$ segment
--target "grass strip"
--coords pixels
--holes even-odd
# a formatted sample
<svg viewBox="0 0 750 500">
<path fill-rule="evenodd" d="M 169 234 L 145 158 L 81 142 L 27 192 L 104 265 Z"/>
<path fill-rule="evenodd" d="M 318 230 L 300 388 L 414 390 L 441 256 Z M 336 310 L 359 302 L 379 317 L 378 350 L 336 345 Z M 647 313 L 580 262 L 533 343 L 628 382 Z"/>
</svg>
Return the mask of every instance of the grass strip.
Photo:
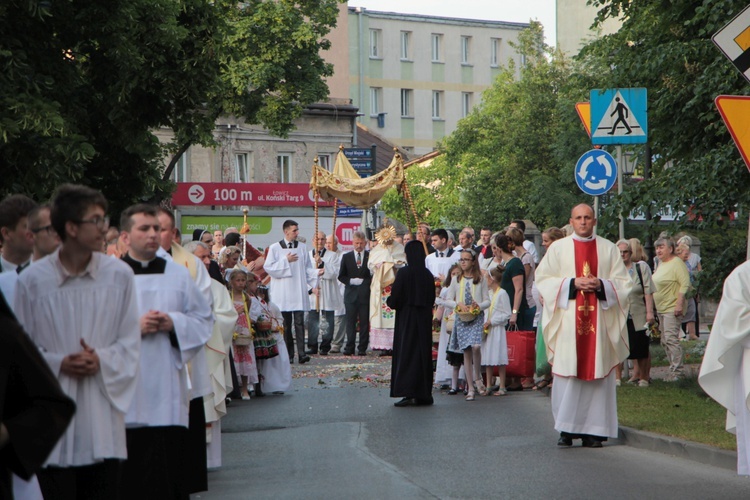
<svg viewBox="0 0 750 500">
<path fill-rule="evenodd" d="M 636 429 L 674 437 L 729 450 L 736 450 L 736 436 L 725 431 L 726 410 L 706 395 L 697 383 L 697 378 L 693 377 L 676 382 L 666 382 L 656 379 L 647 389 L 626 384 L 618 388 L 617 396 L 619 424 Z"/>
</svg>

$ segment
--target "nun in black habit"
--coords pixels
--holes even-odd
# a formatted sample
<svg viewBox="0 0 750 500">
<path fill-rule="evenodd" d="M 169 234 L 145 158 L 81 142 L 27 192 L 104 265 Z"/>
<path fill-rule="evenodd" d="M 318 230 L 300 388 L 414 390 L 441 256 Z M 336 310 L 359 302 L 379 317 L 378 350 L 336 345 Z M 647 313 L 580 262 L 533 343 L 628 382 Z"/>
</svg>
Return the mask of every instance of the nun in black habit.
<svg viewBox="0 0 750 500">
<path fill-rule="evenodd" d="M 405 248 L 408 265 L 399 271 L 393 284 L 391 295 L 387 300 L 387 305 L 396 311 L 392 361 L 392 372 L 390 397 L 403 397 L 395 406 L 416 406 L 433 404 L 432 391 L 433 374 L 432 365 L 432 319 L 435 296 L 435 288 L 433 275 L 425 266 L 425 249 L 421 241 L 410 241 Z"/>
</svg>

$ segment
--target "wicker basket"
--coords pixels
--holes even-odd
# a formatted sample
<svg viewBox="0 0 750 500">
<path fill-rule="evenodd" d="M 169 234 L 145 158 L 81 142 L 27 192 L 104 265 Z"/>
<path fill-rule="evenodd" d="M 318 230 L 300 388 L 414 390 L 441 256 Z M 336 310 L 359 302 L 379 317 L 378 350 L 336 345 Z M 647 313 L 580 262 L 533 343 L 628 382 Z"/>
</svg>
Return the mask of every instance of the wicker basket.
<svg viewBox="0 0 750 500">
<path fill-rule="evenodd" d="M 240 335 L 234 339 L 234 343 L 238 346 L 247 346 L 252 345 L 253 341 L 252 337 L 248 335 Z"/>
<path fill-rule="evenodd" d="M 272 322 L 269 320 L 260 320 L 262 321 L 258 321 L 256 325 L 258 330 L 265 331 L 271 330 L 272 328 Z"/>
<path fill-rule="evenodd" d="M 446 320 L 446 332 L 450 335 L 454 328 L 455 322 L 453 316 L 451 316 L 450 319 Z"/>
<path fill-rule="evenodd" d="M 472 321 L 477 318 L 478 315 L 470 312 L 456 312 L 455 314 L 458 316 L 460 320 L 467 323 Z"/>
</svg>

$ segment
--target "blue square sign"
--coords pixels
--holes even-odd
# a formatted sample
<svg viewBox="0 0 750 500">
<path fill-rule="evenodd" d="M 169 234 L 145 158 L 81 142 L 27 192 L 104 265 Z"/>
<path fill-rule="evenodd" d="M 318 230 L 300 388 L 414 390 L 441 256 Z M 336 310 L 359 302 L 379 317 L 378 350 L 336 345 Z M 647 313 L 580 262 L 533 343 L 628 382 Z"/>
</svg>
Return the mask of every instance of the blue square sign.
<svg viewBox="0 0 750 500">
<path fill-rule="evenodd" d="M 639 144 L 647 142 L 648 135 L 647 112 L 647 89 L 643 88 L 606 89 L 605 90 L 595 89 L 590 91 L 591 113 L 591 140 L 593 145 L 624 144 Z"/>
</svg>

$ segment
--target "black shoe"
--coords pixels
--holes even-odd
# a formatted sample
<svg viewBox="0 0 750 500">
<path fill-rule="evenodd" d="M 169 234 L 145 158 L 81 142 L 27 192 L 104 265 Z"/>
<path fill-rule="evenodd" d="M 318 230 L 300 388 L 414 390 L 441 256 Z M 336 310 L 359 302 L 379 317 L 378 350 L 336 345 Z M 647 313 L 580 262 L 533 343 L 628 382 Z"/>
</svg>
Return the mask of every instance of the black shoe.
<svg viewBox="0 0 750 500">
<path fill-rule="evenodd" d="M 601 441 L 593 437 L 589 436 L 583 436 L 582 439 L 582 447 L 597 448 L 602 448 L 603 446 Z"/>
<path fill-rule="evenodd" d="M 573 442 L 572 443 L 572 438 L 569 436 L 563 435 L 562 434 L 557 443 L 558 446 L 568 446 L 566 447 L 572 446 Z"/>
<path fill-rule="evenodd" d="M 317 348 L 310 348 L 305 351 L 305 354 L 311 354 L 315 355 L 319 353 L 318 352 Z"/>
<path fill-rule="evenodd" d="M 318 353 L 323 356 L 324 356 L 328 355 L 329 351 L 324 351 L 322 350 Z"/>
<path fill-rule="evenodd" d="M 254 396 L 257 397 L 263 397 L 266 395 L 262 392 L 261 388 L 261 384 L 259 383 L 255 384 L 254 385 Z"/>
<path fill-rule="evenodd" d="M 394 406 L 398 407 L 417 406 L 418 404 L 416 399 L 412 398 L 404 398 L 398 402 L 394 403 Z"/>
<path fill-rule="evenodd" d="M 302 364 L 309 362 L 311 359 L 309 356 L 305 355 L 299 357 L 299 363 Z"/>
<path fill-rule="evenodd" d="M 357 352 L 357 356 L 365 356 L 367 355 L 366 352 Z"/>
<path fill-rule="evenodd" d="M 417 406 L 426 406 L 433 405 L 434 401 L 433 397 L 429 397 L 429 398 L 422 399 L 417 397 L 416 402 Z"/>
<path fill-rule="evenodd" d="M 392 350 L 384 350 L 379 353 L 379 357 L 388 357 L 392 356 Z"/>
<path fill-rule="evenodd" d="M 449 395 L 456 395 L 458 392 L 458 390 L 453 388 L 451 388 L 448 392 Z"/>
<path fill-rule="evenodd" d="M 346 356 L 350 356 L 354 355 L 354 352 L 352 351 L 351 351 L 346 350 L 342 351 L 342 354 Z"/>
</svg>

